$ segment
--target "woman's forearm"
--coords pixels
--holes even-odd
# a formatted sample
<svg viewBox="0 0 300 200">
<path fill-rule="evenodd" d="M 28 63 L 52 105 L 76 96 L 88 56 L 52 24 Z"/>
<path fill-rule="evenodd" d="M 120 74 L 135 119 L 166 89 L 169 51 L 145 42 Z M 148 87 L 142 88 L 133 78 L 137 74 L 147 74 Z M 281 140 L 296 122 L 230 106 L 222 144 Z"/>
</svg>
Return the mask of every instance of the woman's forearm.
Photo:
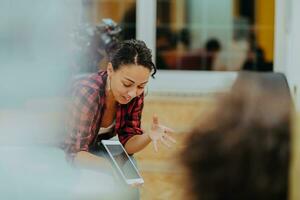
<svg viewBox="0 0 300 200">
<path fill-rule="evenodd" d="M 145 133 L 141 135 L 136 135 L 130 138 L 125 145 L 125 148 L 128 154 L 132 154 L 136 153 L 140 151 L 148 145 L 151 141 L 151 140 L 147 133 Z"/>
</svg>

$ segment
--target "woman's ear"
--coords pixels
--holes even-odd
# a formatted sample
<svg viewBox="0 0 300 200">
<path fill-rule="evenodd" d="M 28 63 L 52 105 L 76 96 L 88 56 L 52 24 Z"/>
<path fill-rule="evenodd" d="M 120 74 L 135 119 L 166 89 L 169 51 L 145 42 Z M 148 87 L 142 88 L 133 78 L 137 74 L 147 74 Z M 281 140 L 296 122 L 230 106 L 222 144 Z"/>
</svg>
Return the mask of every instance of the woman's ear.
<svg viewBox="0 0 300 200">
<path fill-rule="evenodd" d="M 109 77 L 111 76 L 114 70 L 113 69 L 112 63 L 110 61 L 107 66 L 107 73 Z"/>
</svg>

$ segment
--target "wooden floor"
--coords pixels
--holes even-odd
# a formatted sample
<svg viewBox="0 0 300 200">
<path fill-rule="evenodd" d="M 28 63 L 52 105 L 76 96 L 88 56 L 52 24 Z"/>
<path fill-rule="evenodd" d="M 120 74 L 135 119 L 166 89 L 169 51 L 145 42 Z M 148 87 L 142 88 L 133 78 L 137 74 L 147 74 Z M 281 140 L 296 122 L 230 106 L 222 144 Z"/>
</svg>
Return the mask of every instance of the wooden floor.
<svg viewBox="0 0 300 200">
<path fill-rule="evenodd" d="M 148 131 L 153 114 L 157 115 L 161 123 L 174 129 L 176 131 L 173 135 L 177 142 L 176 144 L 170 148 L 160 145 L 159 151 L 155 152 L 151 143 L 142 151 L 136 154 L 135 157 L 138 162 L 139 169 L 144 179 L 145 183 L 141 190 L 141 200 L 167 200 L 171 199 L 174 200 L 187 199 L 184 192 L 185 190 L 185 182 L 182 167 L 181 168 L 178 154 L 184 145 L 184 140 L 189 131 L 195 124 L 195 120 L 200 116 L 209 108 L 212 103 L 210 98 L 202 98 L 146 98 L 142 121 L 143 119 L 143 128 Z"/>
<path fill-rule="evenodd" d="M 195 124 L 198 118 L 205 117 L 206 110 L 213 107 L 214 101 L 210 98 L 178 98 L 170 100 L 165 98 L 159 99 L 146 98 L 144 111 L 143 114 L 143 127 L 146 131 L 150 126 L 151 118 L 154 113 L 158 115 L 160 122 L 172 128 L 177 132 L 172 135 L 177 139 L 177 144 L 170 149 L 165 147 L 161 147 L 158 153 L 154 152 L 152 145 L 148 145 L 144 150 L 134 155 L 137 159 L 140 171 L 145 181 L 144 185 L 141 189 L 141 200 L 173 200 L 188 199 L 185 189 L 186 183 L 184 179 L 183 171 L 178 160 L 178 152 L 184 147 L 184 140 L 188 133 Z M 290 200 L 296 200 L 300 199 L 300 191 L 297 186 L 300 185 L 300 181 L 299 177 L 300 171 L 300 122 L 300 114 L 296 115 L 294 123 L 294 133 L 292 139 L 292 150 L 291 177 Z"/>
<path fill-rule="evenodd" d="M 184 146 L 184 140 L 188 133 L 195 124 L 198 118 L 205 118 L 205 114 L 207 110 L 213 107 L 214 102 L 211 97 L 198 97 L 192 98 L 188 97 L 176 98 L 171 97 L 167 98 L 155 98 L 148 96 L 145 99 L 145 103 L 142 120 L 142 125 L 145 130 L 149 129 L 151 123 L 151 119 L 154 113 L 158 116 L 161 123 L 176 130 L 173 136 L 177 139 L 177 144 L 171 148 L 161 147 L 160 148 L 158 153 L 154 152 L 152 145 L 150 145 L 143 150 L 135 155 L 141 173 L 145 181 L 144 185 L 141 189 L 141 200 L 167 200 L 188 199 L 185 193 L 185 189 L 186 183 L 184 179 L 183 171 L 178 160 L 178 153 Z M 298 134 L 300 130 L 300 115 L 299 113 L 295 120 L 295 126 L 293 138 L 293 160 L 291 168 L 291 200 L 300 200 L 300 191 L 299 189 L 300 181 L 299 177 L 300 173 L 300 134 Z M 50 115 L 45 119 L 51 120 L 58 124 L 61 119 L 57 113 L 51 111 Z M 1 111 L 0 118 L 6 119 L 8 116 L 13 117 L 20 113 Z M 61 138 L 61 135 L 57 135 L 49 137 L 43 135 L 43 141 L 52 141 L 54 144 L 57 138 Z M 36 103 L 34 103 L 34 108 L 37 108 Z M 61 132 L 58 130 L 57 134 Z"/>
<path fill-rule="evenodd" d="M 294 133 L 292 137 L 292 157 L 291 170 L 290 181 L 291 181 L 290 198 L 292 200 L 299 200 L 300 198 L 300 192 L 299 188 L 300 182 L 300 138 L 300 113 L 297 113 L 294 118 L 293 129 Z"/>
<path fill-rule="evenodd" d="M 182 147 L 183 134 L 181 135 L 175 135 L 175 137 L 178 142 L 175 146 L 169 149 L 161 146 L 158 153 L 154 151 L 152 145 L 149 145 L 143 152 L 136 154 L 140 171 L 145 181 L 144 185 L 141 189 L 141 200 L 159 200 L 170 199 L 175 200 L 184 199 L 182 197 L 184 189 L 183 176 L 183 171 L 178 160 L 178 152 Z"/>
</svg>

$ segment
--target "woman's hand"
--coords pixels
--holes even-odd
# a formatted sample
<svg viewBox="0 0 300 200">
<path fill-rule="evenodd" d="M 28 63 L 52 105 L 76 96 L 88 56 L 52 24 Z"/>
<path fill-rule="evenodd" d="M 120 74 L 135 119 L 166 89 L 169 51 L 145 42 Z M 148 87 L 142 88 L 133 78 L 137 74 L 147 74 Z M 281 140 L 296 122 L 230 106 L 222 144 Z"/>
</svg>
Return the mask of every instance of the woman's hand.
<svg viewBox="0 0 300 200">
<path fill-rule="evenodd" d="M 149 131 L 148 135 L 152 141 L 154 148 L 154 149 L 157 153 L 158 149 L 158 145 L 156 144 L 160 141 L 163 144 L 168 147 L 172 147 L 171 146 L 172 143 L 176 143 L 176 140 L 168 134 L 175 132 L 172 129 L 162 125 L 158 123 L 158 118 L 157 116 L 153 116 L 153 120 L 150 131 Z"/>
</svg>

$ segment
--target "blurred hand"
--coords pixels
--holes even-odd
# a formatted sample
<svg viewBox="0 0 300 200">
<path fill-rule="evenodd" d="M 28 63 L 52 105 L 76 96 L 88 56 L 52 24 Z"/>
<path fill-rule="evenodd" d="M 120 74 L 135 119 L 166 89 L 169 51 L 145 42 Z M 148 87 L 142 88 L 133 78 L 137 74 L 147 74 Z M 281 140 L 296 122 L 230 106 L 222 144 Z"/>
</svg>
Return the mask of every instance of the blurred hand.
<svg viewBox="0 0 300 200">
<path fill-rule="evenodd" d="M 158 143 L 159 141 L 163 144 L 168 147 L 171 147 L 172 143 L 176 143 L 176 140 L 168 134 L 175 132 L 172 129 L 162 125 L 158 123 L 158 117 L 154 115 L 152 123 L 151 128 L 148 134 L 150 138 L 152 141 L 154 148 L 155 151 L 158 152 Z"/>
</svg>

